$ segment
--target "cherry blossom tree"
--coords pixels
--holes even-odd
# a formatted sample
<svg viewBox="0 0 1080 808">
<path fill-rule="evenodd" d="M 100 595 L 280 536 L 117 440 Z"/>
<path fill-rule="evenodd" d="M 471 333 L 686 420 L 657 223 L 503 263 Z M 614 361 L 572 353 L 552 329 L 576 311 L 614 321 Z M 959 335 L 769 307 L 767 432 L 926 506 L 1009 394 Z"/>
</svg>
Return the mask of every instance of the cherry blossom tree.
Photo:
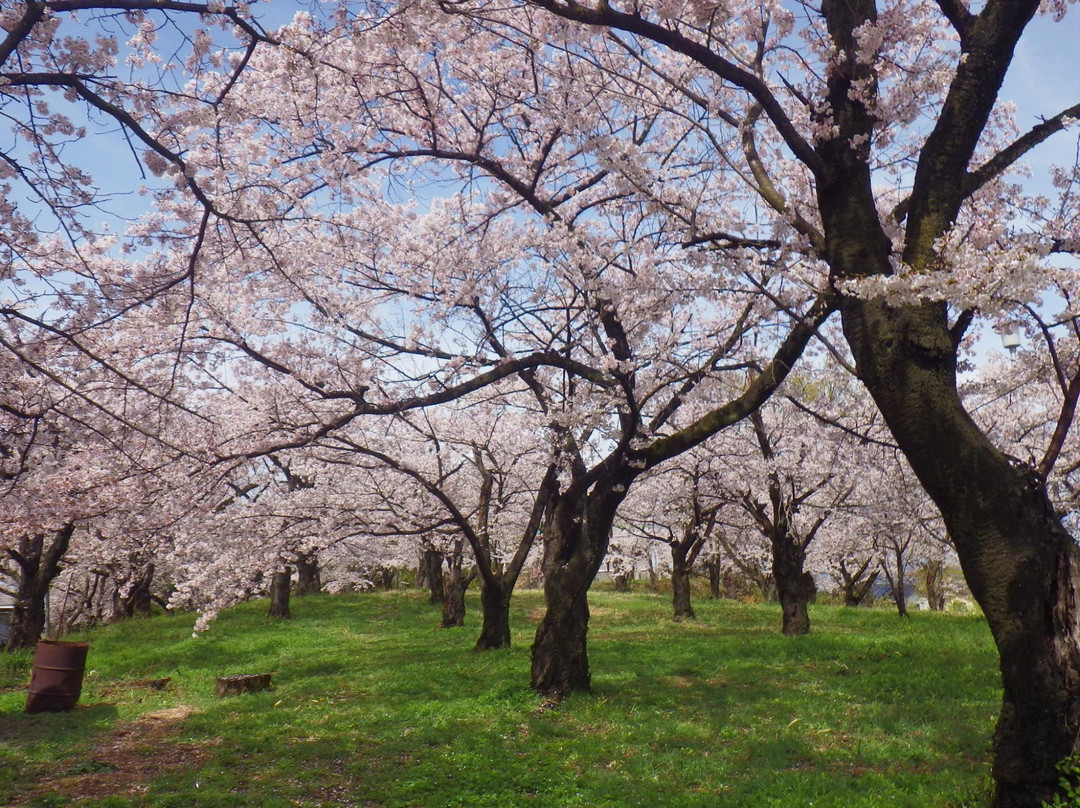
<svg viewBox="0 0 1080 808">
<path fill-rule="evenodd" d="M 302 445 L 364 417 L 437 404 L 505 378 L 518 377 L 547 407 L 566 460 L 545 531 L 545 586 L 549 609 L 534 645 L 533 686 L 552 694 L 588 686 L 586 591 L 603 557 L 615 511 L 635 477 L 743 418 L 771 394 L 835 303 L 858 371 L 916 475 L 941 512 L 970 586 L 987 617 L 1002 659 L 1003 707 L 995 741 L 996 806 L 1037 806 L 1056 786 L 1055 763 L 1078 750 L 1080 639 L 1075 603 L 1080 555 L 1048 493 L 1044 463 L 1018 460 L 996 445 L 963 406 L 957 372 L 964 336 L 979 313 L 1011 312 L 1066 277 L 1045 255 L 1076 246 L 1075 166 L 1056 173 L 1061 199 L 1030 197 L 1006 175 L 1019 160 L 1080 116 L 1080 106 L 1050 111 L 1030 129 L 1015 127 L 999 94 L 1017 44 L 1041 4 L 1036 0 L 824 3 L 818 7 L 770 2 L 733 9 L 707 4 L 464 0 L 455 3 L 361 4 L 319 21 L 303 17 L 276 35 L 288 48 L 252 48 L 197 74 L 184 98 L 159 98 L 167 153 L 150 160 L 177 185 L 162 194 L 148 232 L 169 232 L 168 247 L 136 273 L 99 249 L 91 265 L 102 279 L 179 278 L 170 300 L 206 351 L 259 365 L 266 381 L 254 397 L 260 442 L 233 435 L 225 452 L 248 455 Z M 722 384 L 724 403 L 676 431 L 672 414 L 726 368 L 761 368 L 750 385 Z M 49 31 L 33 2 L 6 17 L 4 62 Z M 58 251 L 25 252 L 46 266 Z M 1065 2 L 1050 2 L 1044 10 L 1063 17 Z M 1067 433 L 1071 408 L 1054 421 Z"/>
<path fill-rule="evenodd" d="M 533 685 L 551 695 L 588 686 L 586 594 L 606 551 L 614 514 L 634 477 L 741 418 L 776 388 L 831 307 L 831 296 L 774 271 L 791 260 L 769 240 L 710 254 L 702 217 L 726 182 L 719 167 L 708 174 L 706 195 L 689 198 L 685 166 L 663 161 L 673 143 L 702 136 L 697 124 L 683 117 L 665 84 L 631 54 L 611 51 L 616 70 L 573 64 L 543 51 L 544 70 L 569 70 L 560 107 L 545 107 L 545 88 L 534 85 L 538 54 L 523 48 L 498 56 L 498 70 L 477 70 L 474 47 L 503 41 L 465 19 L 436 14 L 419 29 L 409 16 L 345 22 L 336 35 L 304 17 L 275 35 L 289 46 L 256 55 L 230 95 L 193 131 L 190 167 L 213 178 L 220 199 L 245 225 L 217 224 L 200 232 L 200 277 L 208 293 L 191 308 L 200 325 L 194 338 L 230 370 L 230 386 L 251 405 L 250 422 L 221 446 L 233 458 L 343 439 L 353 421 L 433 407 L 512 378 L 530 392 L 559 459 L 557 489 L 546 512 L 544 577 L 548 611 L 533 647 Z M 671 419 L 707 378 L 739 370 L 722 403 L 675 430 Z M 609 130 L 600 136 L 566 112 L 590 104 L 608 104 Z M 674 108 L 640 109 L 624 101 L 648 86 Z M 186 196 L 161 202 L 173 219 L 189 217 Z M 758 325 L 774 335 L 757 346 L 743 337 Z M 611 159 L 616 147 L 640 152 L 646 160 Z M 741 372 L 750 362 L 761 369 L 749 384 Z M 434 50 L 436 59 L 415 48 L 418 40 Z M 364 80 L 340 82 L 343 69 Z M 395 203 L 396 187 L 409 198 Z"/>
<path fill-rule="evenodd" d="M 666 545 L 670 550 L 673 617 L 676 622 L 696 618 L 692 605 L 690 584 L 694 564 L 712 537 L 717 526 L 717 517 L 726 502 L 716 496 L 717 489 L 716 472 L 711 466 L 718 461 L 715 456 L 696 449 L 659 468 L 635 485 L 619 513 L 619 518 L 628 534 Z"/>
<path fill-rule="evenodd" d="M 181 358 L 162 349 L 163 345 L 181 346 L 185 322 L 168 319 L 153 303 L 157 294 L 191 282 L 190 271 L 159 260 L 172 226 L 149 220 L 125 229 L 125 220 L 149 207 L 151 188 L 134 207 L 127 202 L 150 173 L 167 168 L 183 176 L 185 163 L 173 134 L 180 121 L 165 121 L 157 114 L 193 74 L 205 69 L 239 71 L 255 48 L 269 43 L 262 29 L 248 17 L 246 4 L 61 0 L 7 3 L 0 10 L 0 105 L 8 133 L 0 152 L 0 367 L 5 391 L 0 409 L 16 422 L 0 450 L 16 469 L 5 473 L 5 495 L 15 514 L 5 526 L 5 560 L 18 569 L 20 606 L 33 603 L 25 641 L 40 634 L 40 602 L 73 538 L 99 537 L 82 545 L 78 558 L 101 558 L 103 544 L 131 545 L 131 536 L 148 534 L 114 518 L 126 507 L 133 515 L 146 503 L 129 480 L 154 476 L 139 464 L 156 450 L 130 448 L 138 440 L 159 441 L 171 463 L 189 453 L 175 439 L 191 432 L 167 425 L 166 408 L 182 417 L 184 385 L 175 370 Z M 193 177 L 184 186 L 208 218 L 214 215 L 210 200 Z M 150 568 L 144 560 L 139 574 L 118 586 L 125 598 L 144 584 Z M 20 513 L 32 494 L 52 503 L 37 512 L 39 521 Z M 217 59 L 229 40 L 239 59 L 225 68 Z M 100 540 L 114 528 L 125 537 L 113 543 Z M 106 567 L 121 566 L 118 546 Z M 123 176 L 124 152 L 129 155 L 129 176 Z M 107 517 L 115 522 L 103 531 L 100 522 Z M 155 49 L 164 41 L 165 58 Z M 33 400 L 21 395 L 33 387 Z"/>
<path fill-rule="evenodd" d="M 33 645 L 45 629 L 49 588 L 68 564 L 81 563 L 85 568 L 132 561 L 131 553 L 136 545 L 150 546 L 156 533 L 169 527 L 182 503 L 168 503 L 166 492 L 177 489 L 176 479 L 187 467 L 175 452 L 165 450 L 160 442 L 127 427 L 87 404 L 89 398 L 119 408 L 109 376 L 104 386 L 86 377 L 82 396 L 71 393 L 60 395 L 49 379 L 29 371 L 22 363 L 7 362 L 0 411 L 4 429 L 0 452 L 0 507 L 6 516 L 0 526 L 0 587 L 15 600 L 9 647 Z M 126 598 L 138 584 L 137 575 L 130 567 L 118 594 Z M 56 345 L 22 346 L 40 356 Z M 162 422 L 162 439 L 168 440 L 168 426 Z M 103 542 L 105 536 L 123 537 L 117 541 Z M 47 359 L 52 364 L 62 364 L 58 358 Z M 149 575 L 144 565 L 137 574 Z"/>
<path fill-rule="evenodd" d="M 1022 300 L 1038 293 L 1054 269 L 1038 258 L 1049 250 L 1068 246 L 1074 206 L 1070 199 L 1053 211 L 1036 200 L 1023 200 L 1045 217 L 1037 239 L 1015 237 L 1030 219 L 1019 221 L 1002 177 L 1019 159 L 1078 117 L 1080 106 L 1053 111 L 1025 133 L 1011 132 L 998 96 L 1017 43 L 1041 3 L 992 0 L 973 9 L 961 2 L 876 4 L 828 2 L 791 11 L 774 3 L 733 11 L 711 6 L 536 0 L 500 12 L 483 3 L 448 6 L 515 41 L 537 7 L 566 23 L 586 54 L 620 48 L 650 65 L 705 116 L 716 115 L 716 157 L 743 168 L 747 188 L 793 237 L 828 264 L 830 278 L 842 289 L 841 314 L 857 369 L 918 478 L 940 509 L 973 593 L 984 610 L 1002 658 L 1003 707 L 994 745 L 995 806 L 1035 806 L 1057 787 L 1056 762 L 1078 750 L 1080 703 L 1072 685 L 1080 668 L 1080 631 L 1075 608 L 1080 552 L 1053 507 L 1038 468 L 1010 457 L 991 442 L 966 412 L 957 387 L 958 350 L 976 310 L 1000 307 L 1003 293 Z M 761 237 L 757 224 L 730 229 L 737 238 Z M 1065 3 L 1047 6 L 1060 18 Z"/>
<path fill-rule="evenodd" d="M 810 630 L 807 607 L 817 593 L 814 572 L 821 572 L 821 562 L 807 563 L 811 556 L 823 556 L 827 548 L 854 529 L 850 502 L 861 478 L 867 477 L 866 456 L 859 446 L 866 440 L 861 419 L 867 408 L 865 399 L 851 393 L 851 385 L 843 370 L 832 364 L 798 373 L 786 383 L 781 395 L 751 414 L 745 423 L 714 438 L 705 446 L 715 457 L 711 497 L 729 506 L 721 516 L 718 539 L 735 564 L 758 583 L 765 597 L 777 596 L 782 608 L 782 633 L 803 634 Z"/>
<path fill-rule="evenodd" d="M 860 495 L 860 509 L 865 515 L 865 531 L 877 552 L 878 566 L 888 583 L 891 594 L 900 616 L 907 616 L 907 572 L 916 562 L 936 564 L 939 569 L 948 548 L 941 525 L 940 515 L 913 478 L 909 469 L 894 457 L 885 456 L 878 459 L 886 473 L 870 475 L 880 484 L 876 486 L 863 486 Z"/>
<path fill-rule="evenodd" d="M 318 454 L 348 464 L 350 455 L 376 460 L 419 488 L 442 510 L 454 543 L 454 552 L 447 557 L 451 562 L 451 591 L 457 582 L 456 603 L 464 609 L 464 588 L 472 578 L 461 578 L 462 542 L 467 543 L 475 563 L 481 591 L 482 629 L 476 648 L 484 650 L 506 647 L 510 644 L 509 605 L 512 592 L 530 554 L 552 491 L 557 471 L 552 450 L 546 443 L 546 425 L 519 401 L 528 392 L 503 386 L 492 396 L 466 398 L 441 408 L 397 417 L 385 439 L 375 442 L 370 428 L 340 432 L 317 443 Z"/>
</svg>

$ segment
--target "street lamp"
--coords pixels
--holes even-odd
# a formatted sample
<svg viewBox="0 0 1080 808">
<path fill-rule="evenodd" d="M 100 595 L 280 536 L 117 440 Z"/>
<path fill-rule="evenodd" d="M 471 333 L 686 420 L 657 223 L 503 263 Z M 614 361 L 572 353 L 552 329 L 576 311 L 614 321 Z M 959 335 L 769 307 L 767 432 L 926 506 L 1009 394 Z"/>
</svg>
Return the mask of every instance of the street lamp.
<svg viewBox="0 0 1080 808">
<path fill-rule="evenodd" d="M 1010 354 L 1015 354 L 1021 343 L 1019 326 L 1014 324 L 1006 331 L 1001 332 L 1001 339 L 1003 347 L 1008 350 Z"/>
</svg>

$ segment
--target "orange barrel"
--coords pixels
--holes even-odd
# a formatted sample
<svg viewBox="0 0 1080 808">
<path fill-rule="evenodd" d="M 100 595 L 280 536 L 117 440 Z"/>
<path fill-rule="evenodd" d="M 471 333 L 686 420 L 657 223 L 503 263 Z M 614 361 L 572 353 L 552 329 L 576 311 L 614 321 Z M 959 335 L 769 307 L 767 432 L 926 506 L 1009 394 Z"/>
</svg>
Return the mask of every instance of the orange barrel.
<svg viewBox="0 0 1080 808">
<path fill-rule="evenodd" d="M 89 643 L 41 640 L 36 646 L 25 712 L 51 712 L 68 711 L 74 707 L 80 695 Z"/>
</svg>

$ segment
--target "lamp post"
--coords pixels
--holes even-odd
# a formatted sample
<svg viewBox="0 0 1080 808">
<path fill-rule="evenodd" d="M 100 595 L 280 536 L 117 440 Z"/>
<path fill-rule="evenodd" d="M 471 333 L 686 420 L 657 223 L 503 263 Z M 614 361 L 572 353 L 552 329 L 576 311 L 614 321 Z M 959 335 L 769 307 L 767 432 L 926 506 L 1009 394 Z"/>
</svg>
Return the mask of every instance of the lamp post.
<svg viewBox="0 0 1080 808">
<path fill-rule="evenodd" d="M 1002 346 L 1011 354 L 1015 354 L 1021 343 L 1019 326 L 1014 324 L 1006 331 L 1001 332 L 1001 336 Z"/>
</svg>

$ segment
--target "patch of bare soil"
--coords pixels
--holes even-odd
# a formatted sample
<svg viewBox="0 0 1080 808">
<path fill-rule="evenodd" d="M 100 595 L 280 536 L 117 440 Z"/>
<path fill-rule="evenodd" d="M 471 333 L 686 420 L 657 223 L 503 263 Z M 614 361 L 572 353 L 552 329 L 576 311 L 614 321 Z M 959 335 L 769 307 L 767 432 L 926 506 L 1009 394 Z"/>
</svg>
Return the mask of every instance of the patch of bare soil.
<svg viewBox="0 0 1080 808">
<path fill-rule="evenodd" d="M 171 740 L 178 731 L 183 720 L 196 711 L 192 706 L 182 706 L 145 713 L 134 721 L 115 728 L 105 735 L 85 758 L 66 761 L 63 772 L 29 794 L 15 805 L 24 805 L 35 797 L 45 793 L 58 793 L 74 799 L 111 796 L 137 797 L 148 793 L 150 780 L 167 773 L 197 767 L 211 756 L 206 744 L 176 743 Z"/>
</svg>

